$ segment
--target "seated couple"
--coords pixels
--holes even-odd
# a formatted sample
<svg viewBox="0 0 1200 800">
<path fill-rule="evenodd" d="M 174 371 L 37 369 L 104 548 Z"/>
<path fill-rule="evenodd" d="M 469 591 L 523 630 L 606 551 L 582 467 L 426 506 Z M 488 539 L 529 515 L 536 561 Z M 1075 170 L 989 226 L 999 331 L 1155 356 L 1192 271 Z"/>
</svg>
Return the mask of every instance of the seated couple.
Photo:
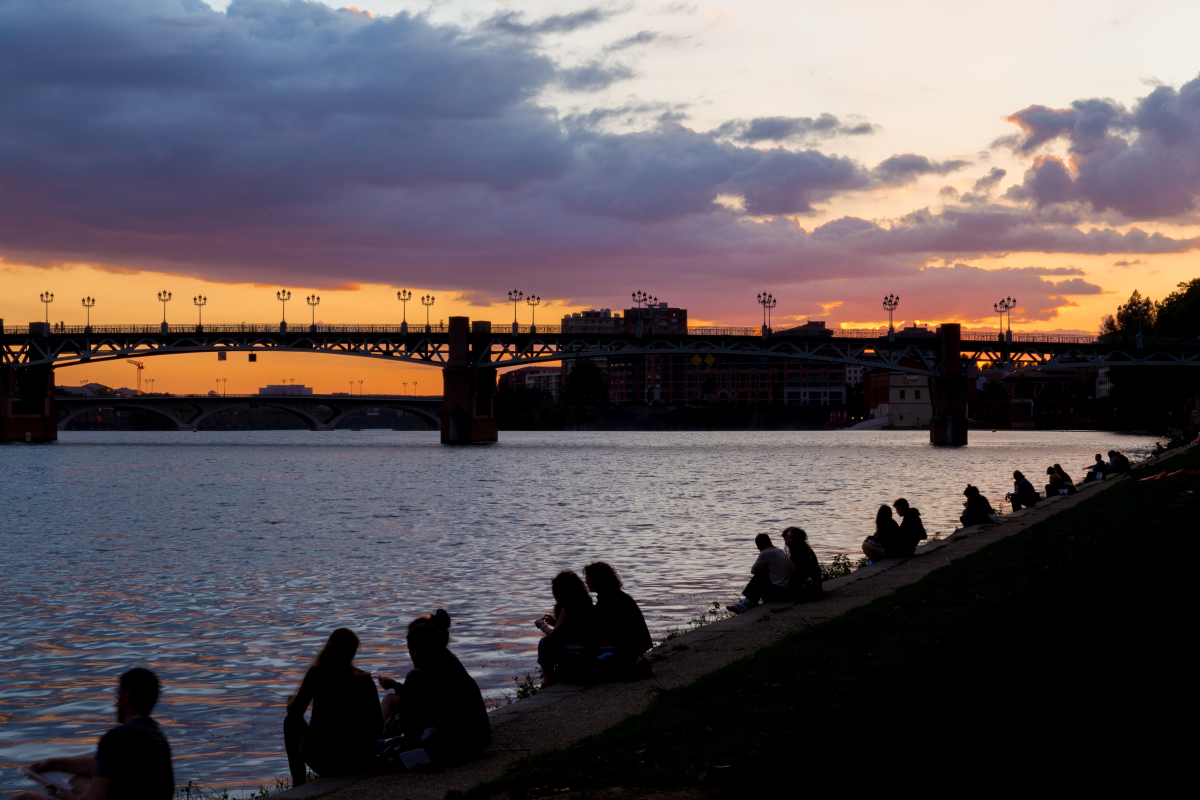
<svg viewBox="0 0 1200 800">
<path fill-rule="evenodd" d="M 551 591 L 555 601 L 554 612 L 535 621 L 534 625 L 546 635 L 538 643 L 538 660 L 545 686 L 567 679 L 590 681 L 609 679 L 631 679 L 650 675 L 649 663 L 641 656 L 654 645 L 637 602 L 622 590 L 623 583 L 613 568 L 605 562 L 595 562 L 584 566 L 584 581 L 573 571 L 563 570 L 551 581 Z M 594 606 L 588 590 L 597 593 Z"/>
<path fill-rule="evenodd" d="M 783 535 L 787 552 L 775 547 L 768 534 L 760 534 L 755 537 L 755 544 L 760 554 L 751 568 L 752 578 L 743 591 L 743 600 L 725 607 L 735 614 L 750 610 L 762 601 L 773 602 L 801 602 L 820 599 L 823 595 L 821 567 L 814 552 L 808 544 L 806 532 L 799 527 L 790 527 L 784 530 Z"/>
<path fill-rule="evenodd" d="M 119 726 L 108 731 L 99 741 L 95 755 L 46 759 L 32 764 L 26 771 L 50 793 L 24 791 L 13 795 L 12 800 L 47 800 L 51 798 L 74 800 L 99 800 L 129 798 L 144 800 L 172 800 L 175 790 L 170 747 L 160 728 L 150 715 L 160 693 L 160 683 L 154 673 L 142 668 L 134 668 L 121 675 L 116 694 L 115 705 Z M 54 782 L 38 773 L 63 772 L 71 776 L 69 789 L 56 787 Z"/>
<path fill-rule="evenodd" d="M 1048 483 L 1045 487 L 1046 498 L 1067 494 L 1073 494 L 1078 491 L 1073 480 L 1058 463 L 1046 469 Z"/>
<path fill-rule="evenodd" d="M 863 541 L 862 550 L 872 564 L 888 558 L 902 558 L 912 556 L 918 543 L 928 537 L 918 510 L 911 507 L 906 499 L 900 497 L 893 505 L 903 522 L 897 524 L 892 515 L 892 509 L 885 505 L 881 505 L 877 513 L 875 523 L 875 533 Z"/>
<path fill-rule="evenodd" d="M 288 703 L 284 729 L 285 746 L 294 786 L 305 784 L 306 766 L 319 776 L 335 776 L 387 770 L 420 763 L 448 764 L 470 758 L 491 744 L 491 729 L 480 689 L 456 657 L 448 649 L 450 616 L 440 608 L 433 616 L 416 618 L 408 627 L 407 644 L 413 666 L 402 683 L 381 676 L 379 686 L 390 691 L 380 702 L 371 675 L 352 664 L 359 646 L 359 637 L 346 627 L 333 631 Z M 303 717 L 311 702 L 311 723 Z"/>
</svg>

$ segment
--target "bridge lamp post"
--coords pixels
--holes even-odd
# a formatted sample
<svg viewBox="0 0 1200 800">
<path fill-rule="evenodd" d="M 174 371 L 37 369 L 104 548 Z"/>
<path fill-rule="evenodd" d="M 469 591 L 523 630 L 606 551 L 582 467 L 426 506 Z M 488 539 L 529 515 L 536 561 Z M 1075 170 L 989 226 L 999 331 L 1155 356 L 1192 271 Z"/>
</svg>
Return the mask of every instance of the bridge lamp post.
<svg viewBox="0 0 1200 800">
<path fill-rule="evenodd" d="M 893 319 L 893 312 L 898 306 L 899 300 L 898 296 L 888 294 L 885 298 L 882 304 L 884 309 L 888 311 L 889 317 L 888 340 L 893 342 L 895 337 Z"/>
<path fill-rule="evenodd" d="M 536 312 L 536 307 L 540 304 L 541 300 L 540 296 L 533 295 L 526 298 L 526 302 L 531 309 L 531 334 L 536 334 L 536 322 L 535 318 Z"/>
<path fill-rule="evenodd" d="M 397 292 L 397 298 L 402 304 L 402 315 L 401 334 L 406 336 L 408 331 L 406 319 L 406 307 L 407 303 L 412 297 L 412 293 L 405 289 Z"/>
<path fill-rule="evenodd" d="M 632 293 L 632 298 L 639 308 L 641 308 L 645 302 L 649 300 L 649 295 L 644 292 L 639 290 Z"/>
<path fill-rule="evenodd" d="M 430 323 L 429 310 L 435 301 L 435 297 L 431 295 L 427 295 L 420 298 L 421 303 L 426 307 L 427 313 L 427 322 L 425 328 L 425 333 L 428 334 L 432 333 Z"/>
<path fill-rule="evenodd" d="M 161 333 L 165 336 L 170 332 L 166 318 L 166 304 L 171 301 L 172 296 L 171 292 L 165 290 L 158 293 L 158 301 L 163 304 L 163 321 L 161 327 Z"/>
<path fill-rule="evenodd" d="M 517 317 L 517 308 L 519 303 L 524 297 L 523 292 L 516 290 L 508 292 L 509 301 L 513 303 L 514 307 L 514 319 L 512 329 L 512 333 L 515 337 L 519 332 L 519 327 Z"/>
<path fill-rule="evenodd" d="M 1002 334 L 1001 339 L 1011 344 L 1012 340 L 1011 321 L 1011 312 L 1016 306 L 1017 300 L 1011 297 L 1007 297 L 994 304 L 994 311 L 1000 315 L 1001 321 Z M 1007 331 L 1004 331 L 1004 315 L 1008 314 L 1008 326 Z"/>
<path fill-rule="evenodd" d="M 291 299 L 291 292 L 285 289 L 283 290 L 277 291 L 277 300 L 281 302 L 282 314 L 280 329 L 281 333 L 287 333 L 286 316 L 286 303 Z"/>
<path fill-rule="evenodd" d="M 40 294 L 40 301 L 45 305 L 46 311 L 46 319 L 47 331 L 49 328 L 48 310 L 49 304 L 53 302 L 54 298 L 53 294 L 49 292 Z"/>
<path fill-rule="evenodd" d="M 207 304 L 207 298 L 204 296 L 196 296 L 192 299 L 194 304 L 198 309 L 198 324 L 196 330 L 197 333 L 203 333 L 202 318 L 202 308 Z"/>
<path fill-rule="evenodd" d="M 316 334 L 315 317 L 315 310 L 320 302 L 320 297 L 315 295 L 311 295 L 306 298 L 307 304 L 312 308 L 312 321 L 310 329 L 310 333 Z"/>
<path fill-rule="evenodd" d="M 95 299 L 89 296 L 82 299 L 82 305 L 87 311 L 87 320 L 85 330 L 85 335 L 90 335 L 92 331 L 90 324 L 90 311 L 95 305 Z"/>
<path fill-rule="evenodd" d="M 757 296 L 757 301 L 763 308 L 764 317 L 763 322 L 762 335 L 767 337 L 770 333 L 770 311 L 777 306 L 777 301 L 771 293 L 764 292 Z"/>
</svg>

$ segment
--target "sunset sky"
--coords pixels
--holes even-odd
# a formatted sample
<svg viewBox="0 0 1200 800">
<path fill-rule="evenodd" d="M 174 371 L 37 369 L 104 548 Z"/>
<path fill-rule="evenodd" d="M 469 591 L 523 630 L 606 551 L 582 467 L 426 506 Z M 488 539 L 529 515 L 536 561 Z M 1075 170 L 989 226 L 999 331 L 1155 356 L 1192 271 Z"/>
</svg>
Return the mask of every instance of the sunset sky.
<svg viewBox="0 0 1200 800">
<path fill-rule="evenodd" d="M 318 322 L 399 322 L 398 288 L 436 296 L 432 320 L 458 315 L 509 323 L 508 289 L 540 294 L 539 322 L 591 307 L 625 308 L 637 288 L 688 309 L 692 323 L 756 324 L 756 293 L 775 293 L 777 325 L 813 318 L 852 328 L 887 324 L 881 296 L 898 293 L 897 323 L 957 321 L 977 330 L 998 325 L 991 305 L 1008 294 L 1020 301 L 1012 320 L 1016 329 L 1089 331 L 1135 288 L 1157 299 L 1200 272 L 1200 4 L 1192 3 L 967 3 L 644 2 L 378 2 L 359 10 L 315 2 L 163 0 L 0 2 L 0 317 L 12 325 L 45 318 L 39 292 L 54 292 L 50 320 L 83 323 L 82 296 L 95 296 L 94 324 L 160 322 L 159 289 L 173 292 L 168 321 L 195 321 L 194 295 L 206 295 L 205 322 L 278 322 L 277 289 L 291 289 L 288 321 L 309 321 L 305 295 L 319 293 Z M 233 394 L 287 378 L 330 392 L 362 379 L 366 392 L 441 392 L 437 372 L 344 357 L 265 355 L 255 365 L 205 355 L 150 359 L 146 371 L 160 391 L 206 391 L 222 376 Z M 133 368 L 120 362 L 60 370 L 58 383 L 131 384 Z M 424 321 L 424 308 L 411 301 L 408 320 Z"/>
</svg>

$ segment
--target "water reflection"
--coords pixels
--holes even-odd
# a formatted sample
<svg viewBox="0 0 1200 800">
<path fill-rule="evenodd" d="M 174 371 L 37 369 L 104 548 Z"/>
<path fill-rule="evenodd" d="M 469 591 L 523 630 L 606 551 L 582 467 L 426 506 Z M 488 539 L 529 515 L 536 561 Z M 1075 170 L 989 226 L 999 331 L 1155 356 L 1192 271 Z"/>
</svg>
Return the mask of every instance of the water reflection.
<svg viewBox="0 0 1200 800">
<path fill-rule="evenodd" d="M 111 724 L 111 691 L 119 674 L 133 664 L 151 665 L 168 686 L 157 715 L 173 741 L 178 780 L 251 787 L 287 772 L 280 732 L 284 702 L 328 632 L 343 625 L 362 637 L 361 667 L 399 678 L 409 667 L 402 635 L 411 616 L 444 606 L 454 616 L 452 647 L 487 692 L 496 697 L 516 675 L 534 671 L 537 634 L 529 622 L 550 605 L 549 577 L 601 557 L 619 569 L 657 634 L 684 623 L 713 600 L 732 600 L 753 559 L 752 535 L 802 524 L 821 559 L 857 551 L 878 505 L 905 495 L 922 513 L 930 532 L 952 530 L 968 479 L 999 505 L 1015 467 L 1035 476 L 1057 461 L 1078 479 L 1096 451 L 1146 452 L 1150 439 L 1101 433 L 973 432 L 970 448 L 934 449 L 922 432 L 790 433 L 505 433 L 497 446 L 459 449 L 439 446 L 435 432 L 65 433 L 54 447 L 5 446 L 0 467 L 8 517 L 0 543 L 9 580 L 0 606 L 0 791 L 25 786 L 12 767 L 52 753 L 85 753 Z"/>
</svg>

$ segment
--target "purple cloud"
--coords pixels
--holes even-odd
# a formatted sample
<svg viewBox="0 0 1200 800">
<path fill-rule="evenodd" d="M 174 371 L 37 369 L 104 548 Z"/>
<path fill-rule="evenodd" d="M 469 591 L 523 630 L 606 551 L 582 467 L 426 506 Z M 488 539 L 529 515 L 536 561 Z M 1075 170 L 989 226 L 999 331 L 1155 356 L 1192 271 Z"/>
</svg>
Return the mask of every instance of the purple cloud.
<svg viewBox="0 0 1200 800">
<path fill-rule="evenodd" d="M 1194 212 L 1200 191 L 1200 77 L 1177 89 L 1162 85 L 1137 102 L 1131 112 L 1113 101 L 1095 99 L 1075 101 L 1069 109 L 1052 109 L 1033 105 L 1007 118 L 1022 128 L 1026 138 L 1015 145 L 1020 151 L 1031 152 L 1050 141 L 1064 136 L 1069 141 L 1070 164 L 1049 156 L 1036 159 L 1019 186 L 1010 188 L 1007 197 L 1033 202 L 1038 209 L 1057 204 L 1084 204 L 1099 212 L 1111 209 L 1128 219 L 1170 219 Z"/>
</svg>

